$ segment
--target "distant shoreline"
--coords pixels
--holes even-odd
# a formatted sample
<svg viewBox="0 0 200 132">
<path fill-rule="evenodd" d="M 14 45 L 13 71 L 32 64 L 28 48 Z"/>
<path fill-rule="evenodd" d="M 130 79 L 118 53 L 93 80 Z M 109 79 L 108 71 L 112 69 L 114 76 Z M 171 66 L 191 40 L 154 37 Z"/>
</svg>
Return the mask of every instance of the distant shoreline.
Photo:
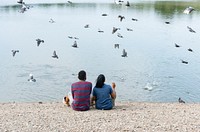
<svg viewBox="0 0 200 132">
<path fill-rule="evenodd" d="M 198 103 L 183 104 L 177 103 L 157 103 L 135 102 L 116 102 L 116 109 L 106 111 L 102 110 L 97 110 L 93 108 L 91 110 L 83 112 L 78 112 L 73 110 L 69 107 L 63 105 L 62 102 L 51 102 L 45 103 L 41 102 L 39 103 L 0 103 L 0 131 L 58 131 L 62 132 L 67 131 L 139 131 L 178 131 L 182 132 L 187 131 L 200 131 L 200 119 L 199 121 L 200 113 L 200 104 Z"/>
</svg>

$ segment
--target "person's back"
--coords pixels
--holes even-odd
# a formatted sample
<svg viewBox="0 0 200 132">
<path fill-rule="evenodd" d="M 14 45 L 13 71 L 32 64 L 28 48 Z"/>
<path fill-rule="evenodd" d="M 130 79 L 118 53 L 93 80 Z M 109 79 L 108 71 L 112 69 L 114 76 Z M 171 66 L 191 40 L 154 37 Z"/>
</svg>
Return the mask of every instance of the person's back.
<svg viewBox="0 0 200 132">
<path fill-rule="evenodd" d="M 102 88 L 100 88 L 94 87 L 93 92 L 93 94 L 96 98 L 96 109 L 102 109 L 107 110 L 112 109 L 113 106 L 111 96 L 110 96 L 113 91 L 110 85 L 104 84 Z"/>
<path fill-rule="evenodd" d="M 115 89 L 115 83 L 112 84 L 113 88 L 112 90 L 112 87 L 110 85 L 104 84 L 105 80 L 105 76 L 102 74 L 100 74 L 97 79 L 96 85 L 93 89 L 93 93 L 92 102 L 95 101 L 95 107 L 98 109 L 104 110 L 108 110 L 112 109 L 114 105 L 114 101 L 116 97 L 116 93 L 114 89 Z"/>
<path fill-rule="evenodd" d="M 89 110 L 90 108 L 90 96 L 92 89 L 92 84 L 91 82 L 83 81 L 78 81 L 80 82 L 73 83 L 71 87 L 72 96 L 73 98 L 72 107 L 74 110 L 81 111 Z"/>
</svg>

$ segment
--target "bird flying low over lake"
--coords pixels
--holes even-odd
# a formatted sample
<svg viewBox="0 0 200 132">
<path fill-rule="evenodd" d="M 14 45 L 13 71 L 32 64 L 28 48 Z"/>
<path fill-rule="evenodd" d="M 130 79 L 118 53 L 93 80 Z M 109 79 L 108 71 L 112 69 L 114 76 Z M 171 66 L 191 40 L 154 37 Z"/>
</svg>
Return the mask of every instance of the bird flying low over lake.
<svg viewBox="0 0 200 132">
<path fill-rule="evenodd" d="M 183 13 L 188 14 L 190 14 L 193 10 L 194 12 L 194 8 L 190 6 L 186 8 L 183 12 Z"/>
<path fill-rule="evenodd" d="M 15 56 L 18 51 L 19 53 L 19 50 L 12 50 L 12 52 L 13 58 Z"/>
<path fill-rule="evenodd" d="M 188 28 L 190 32 L 195 33 L 197 32 L 195 31 L 190 27 L 188 25 L 187 28 Z"/>
<path fill-rule="evenodd" d="M 36 39 L 37 43 L 37 47 L 38 46 L 42 43 L 44 43 L 44 40 L 40 39 Z"/>
<path fill-rule="evenodd" d="M 55 23 L 55 22 L 52 18 L 48 21 L 51 23 Z"/>
<path fill-rule="evenodd" d="M 190 48 L 189 47 L 188 51 L 192 52 L 194 51 Z"/>
<path fill-rule="evenodd" d="M 114 34 L 117 30 L 121 29 L 119 28 L 113 27 L 112 34 Z"/>
<path fill-rule="evenodd" d="M 56 51 L 54 51 L 53 54 L 54 55 L 51 57 L 56 58 L 58 59 L 58 54 L 57 56 Z"/>
<path fill-rule="evenodd" d="M 180 60 L 183 62 L 181 63 L 188 64 L 188 62 L 183 60 Z"/>
<path fill-rule="evenodd" d="M 119 20 L 120 18 L 121 23 L 124 18 L 125 20 L 125 17 L 121 15 L 118 16 Z"/>
<path fill-rule="evenodd" d="M 177 47 L 177 48 L 181 46 L 175 43 L 175 47 Z"/>
</svg>

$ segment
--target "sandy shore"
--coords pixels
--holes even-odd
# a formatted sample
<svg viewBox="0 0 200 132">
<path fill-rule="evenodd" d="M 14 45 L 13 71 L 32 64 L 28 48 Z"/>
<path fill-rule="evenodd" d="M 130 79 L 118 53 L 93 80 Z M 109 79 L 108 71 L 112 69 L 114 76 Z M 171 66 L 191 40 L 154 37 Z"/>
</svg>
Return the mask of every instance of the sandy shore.
<svg viewBox="0 0 200 132">
<path fill-rule="evenodd" d="M 30 132 L 37 131 L 45 132 L 54 131 L 58 132 L 71 131 L 104 131 L 108 132 L 115 131 L 125 131 L 138 132 L 145 131 L 150 132 L 154 131 L 158 132 L 167 131 L 194 132 L 200 131 L 200 104 L 189 104 L 167 103 L 149 103 L 127 102 L 116 102 L 116 108 L 108 111 L 92 109 L 88 111 L 82 112 L 73 111 L 70 107 L 65 106 L 60 102 L 54 102 L 50 103 L 0 103 L 0 132 L 5 132 L 16 131 L 23 132 L 25 131 Z"/>
</svg>

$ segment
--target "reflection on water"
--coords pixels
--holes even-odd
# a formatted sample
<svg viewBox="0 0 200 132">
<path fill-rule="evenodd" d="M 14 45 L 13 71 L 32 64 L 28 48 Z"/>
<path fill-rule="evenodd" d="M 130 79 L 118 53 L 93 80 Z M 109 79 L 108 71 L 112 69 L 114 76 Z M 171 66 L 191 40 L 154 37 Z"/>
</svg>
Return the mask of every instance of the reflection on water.
<svg viewBox="0 0 200 132">
<path fill-rule="evenodd" d="M 84 68 L 87 72 L 87 79 L 95 84 L 96 77 L 101 73 L 105 74 L 107 83 L 116 82 L 117 88 L 118 100 L 141 101 L 168 102 L 174 102 L 180 97 L 189 102 L 200 102 L 199 94 L 200 72 L 199 66 L 200 62 L 199 40 L 200 24 L 199 14 L 200 4 L 197 2 L 170 2 L 162 1 L 138 2 L 134 1 L 130 7 L 113 4 L 115 3 L 85 3 L 79 2 L 71 4 L 67 3 L 29 4 L 31 8 L 23 13 L 19 13 L 20 5 L 14 4 L 4 6 L 0 6 L 1 27 L 0 34 L 0 44 L 1 42 L 0 57 L 1 61 L 0 66 L 0 102 L 25 101 L 45 101 L 60 100 L 70 89 L 71 82 L 77 81 L 77 72 Z M 182 13 L 187 6 L 195 7 L 195 11 L 188 15 Z M 77 37 L 78 48 L 71 47 L 75 40 L 67 37 L 69 36 Z M 36 82 L 28 82 L 29 74 L 33 74 Z M 37 46 L 36 38 L 44 39 L 44 42 Z M 127 51 L 129 57 L 121 57 L 123 49 Z M 187 26 L 192 27 L 197 33 L 192 33 L 188 31 Z M 52 58 L 53 50 L 58 54 L 59 59 Z M 118 14 L 126 17 L 121 23 L 118 18 Z M 121 28 L 116 33 L 112 34 L 113 27 Z M 12 49 L 20 51 L 13 57 L 11 51 Z M 183 64 L 180 60 L 186 60 L 190 64 Z M 179 49 L 174 46 L 175 43 L 180 44 Z M 48 23 L 52 18 L 56 23 Z M 119 44 L 119 48 L 114 48 L 114 44 Z M 192 48 L 194 52 L 188 52 L 188 48 Z M 117 33 L 121 34 L 123 38 L 118 38 Z M 83 28 L 88 24 L 90 28 Z M 127 28 L 134 30 L 127 32 Z M 102 16 L 102 14 L 108 14 L 108 16 Z M 100 29 L 104 33 L 98 33 Z M 139 21 L 132 21 L 133 18 Z M 166 20 L 169 24 L 165 24 Z"/>
</svg>

